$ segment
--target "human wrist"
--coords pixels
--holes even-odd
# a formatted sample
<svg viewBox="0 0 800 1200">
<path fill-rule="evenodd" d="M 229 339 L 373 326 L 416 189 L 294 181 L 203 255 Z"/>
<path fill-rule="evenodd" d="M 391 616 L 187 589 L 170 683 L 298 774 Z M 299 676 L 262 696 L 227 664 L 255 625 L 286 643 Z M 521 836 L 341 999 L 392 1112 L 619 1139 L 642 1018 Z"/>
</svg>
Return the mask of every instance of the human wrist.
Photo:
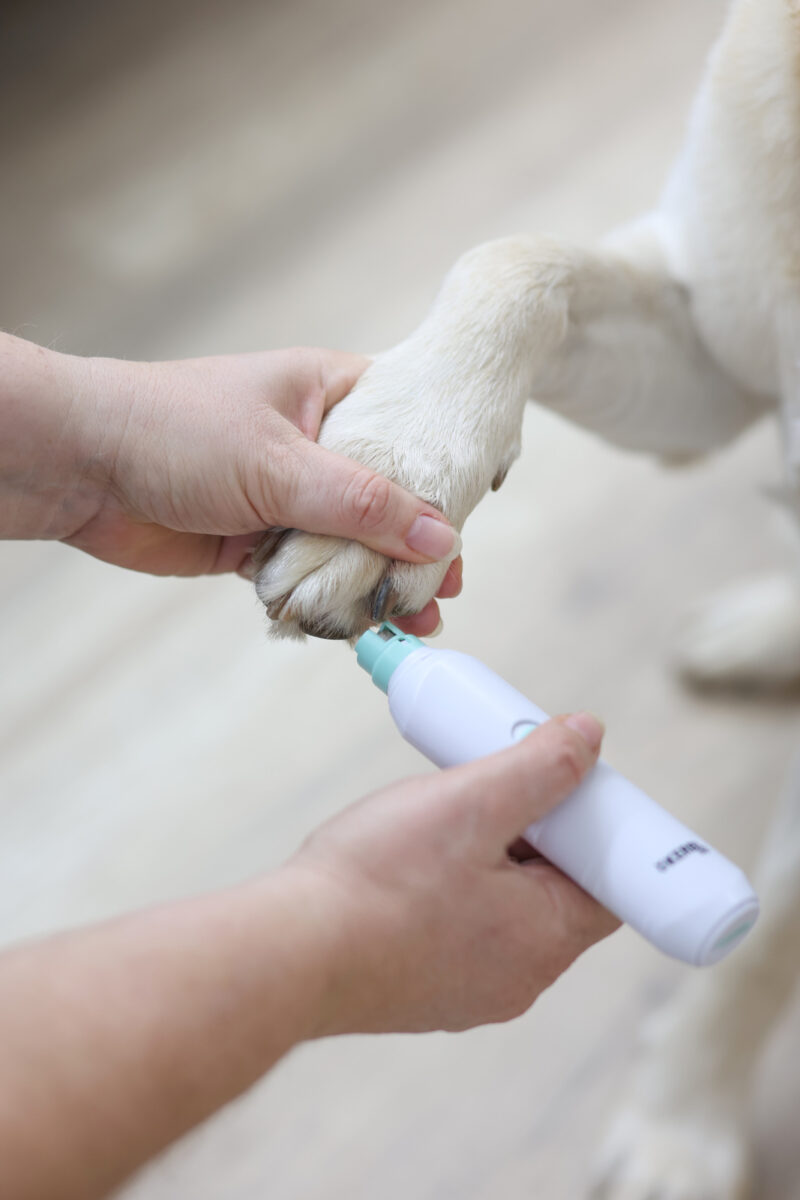
<svg viewBox="0 0 800 1200">
<path fill-rule="evenodd" d="M 292 1044 L 353 1031 L 352 994 L 359 989 L 359 971 L 356 965 L 357 947 L 349 915 L 348 888 L 333 875 L 316 867 L 309 868 L 298 859 L 293 859 L 259 884 L 273 927 L 276 917 L 280 918 L 287 976 L 292 979 L 293 1015 Z"/>
<path fill-rule="evenodd" d="M 3 514 L 0 536 L 19 538 L 62 538 L 70 536 L 95 514 L 103 502 L 115 442 L 118 438 L 123 414 L 104 403 L 102 377 L 107 389 L 123 392 L 113 360 L 92 360 L 64 354 L 0 332 L 0 509 Z"/>
</svg>

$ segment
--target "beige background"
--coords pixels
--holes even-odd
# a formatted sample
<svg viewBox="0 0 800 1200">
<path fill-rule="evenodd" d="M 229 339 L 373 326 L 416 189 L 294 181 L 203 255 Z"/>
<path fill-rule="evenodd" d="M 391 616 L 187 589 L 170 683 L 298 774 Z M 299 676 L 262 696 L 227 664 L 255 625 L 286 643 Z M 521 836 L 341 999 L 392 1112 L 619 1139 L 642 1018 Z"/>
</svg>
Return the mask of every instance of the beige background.
<svg viewBox="0 0 800 1200">
<path fill-rule="evenodd" d="M 719 1 L 569 0 L 339 0 L 63 4 L 8 4 L 0 52 L 3 140 L 0 150 L 0 326 L 67 351 L 158 358 L 313 342 L 374 350 L 398 340 L 422 317 L 443 272 L 460 251 L 483 238 L 534 228 L 588 239 L 651 204 L 681 136 L 691 92 L 724 7 Z M 393 732 L 384 703 L 343 644 L 271 645 L 255 597 L 241 580 L 163 581 L 118 571 L 58 545 L 6 544 L 0 551 L 0 933 L 7 940 L 232 882 L 279 863 L 318 821 L 367 790 L 425 765 Z M 607 757 L 745 865 L 796 738 L 797 705 L 687 695 L 666 668 L 668 632 L 686 604 L 725 580 L 785 560 L 757 487 L 778 477 L 773 430 L 765 424 L 706 467 L 676 474 L 610 449 L 541 411 L 529 412 L 522 461 L 466 525 L 464 597 L 447 605 L 443 644 L 475 652 L 550 711 L 589 706 L 608 720 Z M 521 1021 L 456 1037 L 356 1038 L 301 1048 L 256 1089 L 145 1172 L 125 1193 L 127 1199 L 407 1200 L 575 1200 L 582 1195 L 592 1147 L 623 1077 L 637 1020 L 684 974 L 626 931 L 590 953 Z M 772 1050 L 754 1116 L 762 1200 L 800 1196 L 800 1154 L 795 1133 L 800 1087 L 782 1064 L 797 1047 L 796 1023 Z"/>
</svg>

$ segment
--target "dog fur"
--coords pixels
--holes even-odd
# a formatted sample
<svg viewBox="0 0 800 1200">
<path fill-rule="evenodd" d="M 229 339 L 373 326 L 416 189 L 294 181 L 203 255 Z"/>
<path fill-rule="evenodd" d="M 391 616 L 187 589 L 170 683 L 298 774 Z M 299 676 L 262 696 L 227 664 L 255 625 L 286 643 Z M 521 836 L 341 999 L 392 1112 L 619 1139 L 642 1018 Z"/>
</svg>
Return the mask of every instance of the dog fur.
<svg viewBox="0 0 800 1200">
<path fill-rule="evenodd" d="M 467 253 L 450 272 L 427 319 L 406 341 L 376 358 L 353 391 L 326 419 L 319 441 L 389 476 L 442 510 L 457 528 L 518 454 L 524 406 L 529 399 L 548 406 L 619 445 L 677 460 L 700 456 L 725 444 L 763 414 L 784 407 L 791 486 L 800 484 L 800 15 L 800 0 L 736 0 L 712 54 L 692 114 L 687 139 L 656 210 L 590 249 L 549 237 L 522 236 L 486 244 Z M 651 1021 L 628 1099 L 614 1124 L 599 1168 L 596 1195 L 606 1200 L 740 1200 L 750 1194 L 746 1106 L 758 1054 L 795 980 L 800 923 L 800 770 L 790 782 L 758 873 L 764 911 L 758 934 L 712 972 L 699 974 Z M 393 562 L 355 543 L 289 531 L 265 552 L 255 584 L 280 633 L 354 637 L 374 621 L 376 594 L 386 615 L 418 612 L 437 590 L 447 564 L 422 566 Z M 698 679 L 782 684 L 800 680 L 800 578 L 749 583 L 698 611 L 686 625 L 679 648 L 683 668 Z"/>
</svg>

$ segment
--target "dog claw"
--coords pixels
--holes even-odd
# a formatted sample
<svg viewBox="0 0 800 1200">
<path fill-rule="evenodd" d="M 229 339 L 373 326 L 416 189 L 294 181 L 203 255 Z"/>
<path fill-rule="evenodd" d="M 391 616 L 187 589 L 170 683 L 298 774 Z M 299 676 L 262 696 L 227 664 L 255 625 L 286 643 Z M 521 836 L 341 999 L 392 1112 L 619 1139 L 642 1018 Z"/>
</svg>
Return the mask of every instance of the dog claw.
<svg viewBox="0 0 800 1200">
<path fill-rule="evenodd" d="M 375 623 L 382 622 L 390 611 L 394 600 L 391 575 L 387 572 L 373 593 L 370 608 L 370 618 Z"/>
<path fill-rule="evenodd" d="M 499 468 L 494 477 L 491 484 L 491 490 L 494 492 L 498 491 L 504 482 L 509 470 L 509 465 L 505 464 Z"/>
<path fill-rule="evenodd" d="M 287 592 L 277 597 L 266 605 L 266 612 L 271 620 L 276 621 L 283 619 L 288 619 L 291 615 L 291 609 L 287 609 L 287 604 L 291 596 L 291 592 Z"/>
<path fill-rule="evenodd" d="M 276 527 L 266 531 L 264 535 L 254 548 L 251 555 L 254 572 L 260 570 L 269 560 L 275 552 L 283 539 L 291 530 L 280 527 Z"/>
<path fill-rule="evenodd" d="M 339 627 L 328 624 L 324 619 L 317 622 L 301 619 L 297 622 L 302 633 L 313 637 L 328 640 L 345 640 L 354 636 L 353 631 L 348 631 Z"/>
</svg>

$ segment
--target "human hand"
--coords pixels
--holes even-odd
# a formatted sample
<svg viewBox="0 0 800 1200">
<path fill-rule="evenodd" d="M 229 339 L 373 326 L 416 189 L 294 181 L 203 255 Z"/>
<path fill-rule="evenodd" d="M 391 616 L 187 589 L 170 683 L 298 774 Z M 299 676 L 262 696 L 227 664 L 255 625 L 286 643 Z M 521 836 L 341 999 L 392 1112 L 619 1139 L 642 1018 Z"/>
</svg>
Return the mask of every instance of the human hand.
<svg viewBox="0 0 800 1200">
<path fill-rule="evenodd" d="M 522 831 L 568 796 L 597 760 L 603 727 L 586 713 L 547 722 L 517 746 L 465 766 L 402 781 L 362 801 L 318 829 L 284 870 L 314 882 L 305 888 L 306 912 L 323 926 L 320 943 L 329 947 L 330 998 L 319 1033 L 457 1030 L 519 1016 L 584 950 L 617 927 L 619 922 L 568 878 L 518 840 Z"/>
<path fill-rule="evenodd" d="M 0 1017 L 6 1045 L 0 1085 L 0 1142 L 5 1196 L 100 1199 L 146 1160 L 246 1089 L 295 1044 L 315 1037 L 360 1031 L 456 1030 L 515 1017 L 584 950 L 615 927 L 615 919 L 543 859 L 521 864 L 506 852 L 523 829 L 566 797 L 596 760 L 602 729 L 586 714 L 553 720 L 507 751 L 456 769 L 399 783 L 351 808 L 319 830 L 284 868 L 232 888 L 29 942 L 0 954 Z"/>
<path fill-rule="evenodd" d="M 64 356 L 1 334 L 0 357 L 17 373 L 3 431 L 12 439 L 23 421 L 24 462 L 18 462 L 12 444 L 5 477 L 23 476 L 45 528 L 0 531 L 8 536 L 53 536 L 117 565 L 158 574 L 196 575 L 246 569 L 250 551 L 268 527 L 285 526 L 358 540 L 388 556 L 415 562 L 437 561 L 452 555 L 457 536 L 440 512 L 369 469 L 315 444 L 323 416 L 347 394 L 370 360 L 357 354 L 305 348 L 153 364 Z M 410 632 L 426 634 L 438 624 L 438 611 L 435 602 L 402 623 Z M 461 562 L 453 561 L 438 595 L 455 596 L 461 587 Z M 4 482 L 0 455 L 0 487 Z"/>
</svg>

